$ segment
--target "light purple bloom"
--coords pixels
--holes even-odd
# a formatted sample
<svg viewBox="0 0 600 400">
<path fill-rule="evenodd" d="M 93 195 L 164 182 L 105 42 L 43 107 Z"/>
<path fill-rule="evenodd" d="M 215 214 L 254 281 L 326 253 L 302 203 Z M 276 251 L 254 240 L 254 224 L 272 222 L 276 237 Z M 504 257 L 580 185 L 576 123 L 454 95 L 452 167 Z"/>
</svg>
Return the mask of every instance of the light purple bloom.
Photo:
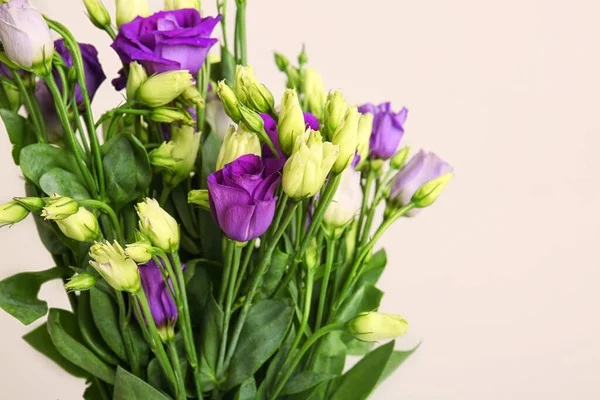
<svg viewBox="0 0 600 400">
<path fill-rule="evenodd" d="M 101 84 L 105 81 L 106 77 L 98 58 L 98 53 L 95 47 L 89 44 L 79 43 L 80 50 L 82 55 L 84 67 L 86 84 L 90 100 L 91 101 Z M 54 45 L 56 50 L 62 57 L 68 67 L 72 67 L 73 63 L 73 56 L 67 48 L 63 39 L 55 41 Z M 75 97 L 77 104 L 82 104 L 84 100 L 78 82 L 75 87 Z M 55 69 L 53 73 L 59 87 L 62 91 L 62 82 L 58 73 Z"/>
<path fill-rule="evenodd" d="M 182 9 L 178 10 L 159 12 L 149 17 L 138 17 L 129 23 L 122 25 L 115 40 L 111 45 L 125 64 L 137 61 L 146 69 L 149 75 L 174 70 L 188 70 L 192 75 L 196 75 L 204 63 L 209 50 L 219 40 L 210 37 L 221 16 L 201 18 L 200 13 L 194 9 Z M 112 82 L 117 89 L 121 89 L 126 83 L 125 79 L 119 78 Z"/>
<path fill-rule="evenodd" d="M 401 207 L 409 204 L 414 194 L 421 186 L 430 181 L 448 173 L 453 171 L 452 167 L 433 153 L 428 153 L 421 150 L 401 169 L 398 175 L 393 182 L 390 194 L 390 201 L 395 204 Z M 417 209 L 412 209 L 405 215 L 410 216 L 415 216 L 421 210 Z"/>
<path fill-rule="evenodd" d="M 161 270 L 154 260 L 150 260 L 148 263 L 139 265 L 140 276 L 143 290 L 148 300 L 153 318 L 159 330 L 169 327 L 172 328 L 174 327 L 178 317 L 178 313 L 176 305 L 174 301 L 171 297 L 168 289 L 163 278 Z M 169 284 L 171 285 L 169 277 Z"/>
<path fill-rule="evenodd" d="M 261 236 L 269 227 L 274 216 L 277 198 L 274 194 L 275 190 L 281 179 L 280 175 L 277 171 L 267 175 L 265 167 L 261 158 L 252 154 L 242 156 L 233 162 L 225 165 L 223 169 L 215 172 L 208 177 L 209 202 L 213 217 L 219 226 L 229 238 L 241 242 L 245 242 Z"/>
<path fill-rule="evenodd" d="M 369 113 L 374 115 L 372 134 L 370 140 L 370 158 L 379 159 L 389 159 L 398 151 L 401 140 L 404 134 L 404 124 L 407 117 L 408 111 L 405 107 L 399 113 L 394 113 L 391 109 L 391 104 L 388 102 L 378 105 L 366 104 L 358 108 L 360 113 Z"/>
</svg>

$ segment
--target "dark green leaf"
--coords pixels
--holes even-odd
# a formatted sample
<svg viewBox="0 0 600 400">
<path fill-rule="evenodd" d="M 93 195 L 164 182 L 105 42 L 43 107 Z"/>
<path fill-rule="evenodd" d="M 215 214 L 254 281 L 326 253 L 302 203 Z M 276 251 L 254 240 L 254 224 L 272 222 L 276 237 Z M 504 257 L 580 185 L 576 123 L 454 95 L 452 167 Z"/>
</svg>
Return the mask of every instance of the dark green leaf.
<svg viewBox="0 0 600 400">
<path fill-rule="evenodd" d="M 192 262 L 195 266 L 195 272 L 186 286 L 190 311 L 190 315 L 193 325 L 198 326 L 203 323 L 204 309 L 211 292 L 210 281 L 207 271 L 207 267 L 202 267 L 196 262 Z M 185 265 L 192 263 L 190 260 Z"/>
<path fill-rule="evenodd" d="M 60 168 L 76 175 L 81 179 L 81 173 L 77 165 L 73 154 L 64 149 L 47 144 L 36 143 L 25 147 L 21 150 L 20 157 L 20 165 L 24 175 L 39 187 L 39 180 L 45 173 L 54 168 Z"/>
<path fill-rule="evenodd" d="M 36 139 L 32 127 L 26 119 L 15 112 L 5 109 L 0 109 L 0 115 L 5 125 L 11 144 L 13 145 L 12 154 L 15 164 L 19 165 L 19 158 L 21 149 L 27 145 L 35 143 Z"/>
<path fill-rule="evenodd" d="M 381 300 L 383 296 L 383 292 L 371 285 L 367 284 L 362 286 L 351 295 L 339 312 L 338 316 L 336 317 L 336 321 L 345 322 L 350 320 L 362 312 L 373 311 L 378 309 Z"/>
<path fill-rule="evenodd" d="M 294 326 L 292 323 L 284 341 L 275 355 L 270 361 L 265 378 L 262 382 L 258 389 L 256 397 L 257 400 L 268 400 L 268 391 L 273 389 L 274 382 L 284 363 L 290 350 L 296 335 L 296 331 Z"/>
<path fill-rule="evenodd" d="M 79 296 L 77 315 L 80 331 L 85 343 L 91 349 L 101 358 L 106 362 L 113 365 L 119 365 L 119 360 L 107 346 L 96 328 L 92 317 L 90 305 L 90 291 L 83 291 Z"/>
<path fill-rule="evenodd" d="M 361 356 L 365 355 L 371 350 L 375 343 L 361 341 L 356 339 L 351 335 L 344 332 L 341 336 L 346 346 L 348 355 Z"/>
<path fill-rule="evenodd" d="M 35 329 L 23 336 L 24 341 L 34 348 L 36 350 L 53 361 L 68 373 L 76 377 L 85 378 L 89 377 L 89 374 L 85 371 L 72 363 L 62 356 L 55 347 L 52 342 L 49 335 L 46 322 Z M 74 315 L 65 313 L 69 315 L 75 328 L 77 323 Z M 66 330 L 68 324 L 66 323 L 68 319 L 65 314 L 64 321 Z"/>
<path fill-rule="evenodd" d="M 325 374 L 317 373 L 310 371 L 303 371 L 296 374 L 290 379 L 289 379 L 281 393 L 283 395 L 287 395 L 299 393 L 307 390 L 312 388 L 321 383 L 332 379 L 336 377 L 336 375 L 330 374 Z"/>
<path fill-rule="evenodd" d="M 270 264 L 269 268 L 263 276 L 262 280 L 261 293 L 264 297 L 270 297 L 273 293 L 277 286 L 280 282 L 285 271 L 289 257 L 289 256 L 278 249 L 275 249 Z"/>
<path fill-rule="evenodd" d="M 319 372 L 325 374 L 332 374 L 337 375 L 341 374 L 344 368 L 346 357 L 346 347 L 340 337 L 341 336 L 338 332 L 334 332 L 328 334 L 320 340 L 315 357 L 312 370 L 315 372 Z"/>
<path fill-rule="evenodd" d="M 214 220 L 210 212 L 203 210 L 198 210 L 199 216 L 199 224 L 198 224 L 202 247 L 204 257 L 211 260 L 220 260 L 222 253 L 222 234 L 220 229 Z M 221 140 L 213 133 L 208 135 L 202 147 L 202 166 L 200 180 L 200 189 L 207 189 L 207 178 L 215 169 L 218 155 L 221 144 Z"/>
<path fill-rule="evenodd" d="M 363 400 L 367 398 L 374 388 L 383 372 L 393 351 L 395 341 L 392 341 L 371 352 L 358 362 L 355 366 L 342 376 L 339 385 L 330 400 Z"/>
<path fill-rule="evenodd" d="M 386 379 L 407 359 L 419 348 L 420 344 L 410 350 L 406 351 L 394 351 L 391 355 L 380 378 L 378 383 L 382 382 Z"/>
<path fill-rule="evenodd" d="M 47 194 L 51 195 L 56 193 L 60 195 L 72 198 L 76 200 L 84 200 L 90 198 L 89 192 L 76 175 L 64 170 L 60 168 L 53 168 L 41 176 L 39 182 L 40 188 Z"/>
<path fill-rule="evenodd" d="M 61 355 L 74 364 L 102 380 L 110 384 L 114 383 L 115 371 L 105 363 L 92 352 L 66 331 L 62 325 L 60 318 L 64 311 L 56 309 L 50 309 L 47 322 L 49 334 L 53 344 Z"/>
<path fill-rule="evenodd" d="M 256 384 L 255 380 L 253 376 L 251 376 L 241 384 L 235 396 L 234 400 L 256 400 L 257 391 Z"/>
<path fill-rule="evenodd" d="M 97 288 L 90 289 L 90 302 L 93 319 L 101 336 L 109 347 L 117 356 L 123 360 L 127 360 L 127 354 L 124 341 L 119 328 L 119 313 L 117 305 L 110 295 Z"/>
<path fill-rule="evenodd" d="M 95 382 L 92 382 L 86 389 L 84 392 L 83 397 L 86 400 L 105 400 L 99 387 Z"/>
<path fill-rule="evenodd" d="M 171 191 L 171 198 L 176 211 L 180 218 L 178 219 L 186 230 L 192 237 L 197 238 L 199 237 L 198 231 L 196 226 L 197 218 L 193 212 L 193 205 L 188 203 L 187 195 L 188 195 L 187 183 L 185 180 Z"/>
<path fill-rule="evenodd" d="M 169 392 L 169 384 L 167 378 L 165 377 L 159 362 L 155 357 L 149 362 L 147 369 L 147 380 L 150 385 L 159 390 L 165 392 Z"/>
<path fill-rule="evenodd" d="M 200 346 L 201 350 L 201 354 L 200 367 L 203 380 L 203 390 L 209 390 L 215 387 L 216 381 L 216 369 L 218 356 L 218 352 L 222 330 L 223 316 L 223 311 L 214 298 L 214 296 L 210 295 L 204 309 L 204 319 Z"/>
<path fill-rule="evenodd" d="M 48 312 L 47 302 L 38 299 L 38 294 L 42 284 L 48 281 L 59 278 L 64 274 L 64 269 L 57 267 L 48 270 L 35 272 L 26 272 L 17 274 L 0 281 L 0 307 L 25 325 L 29 324 L 44 316 Z"/>
<path fill-rule="evenodd" d="M 236 386 L 254 374 L 274 353 L 278 349 L 291 322 L 293 314 L 293 308 L 288 301 L 280 300 L 264 300 L 255 304 L 250 310 L 229 368 L 225 388 L 230 389 Z"/>
<path fill-rule="evenodd" d="M 236 64 L 234 56 L 224 47 L 221 47 L 221 61 L 220 65 L 221 79 L 225 79 L 227 84 L 231 86 L 233 82 L 235 71 Z"/>
<path fill-rule="evenodd" d="M 358 286 L 365 284 L 375 285 L 379 279 L 385 268 L 387 263 L 387 256 L 384 248 L 375 253 L 372 257 L 368 264 L 367 264 L 358 281 Z"/>
<path fill-rule="evenodd" d="M 169 398 L 139 378 L 128 372 L 120 367 L 118 367 L 116 375 L 113 400 L 170 400 Z"/>
</svg>

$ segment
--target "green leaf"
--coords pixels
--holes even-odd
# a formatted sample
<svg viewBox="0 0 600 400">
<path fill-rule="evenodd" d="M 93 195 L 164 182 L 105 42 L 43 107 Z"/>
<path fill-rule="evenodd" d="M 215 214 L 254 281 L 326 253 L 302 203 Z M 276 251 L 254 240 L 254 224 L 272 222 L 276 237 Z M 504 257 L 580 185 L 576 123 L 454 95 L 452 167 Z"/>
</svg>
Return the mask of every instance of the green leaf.
<svg viewBox="0 0 600 400">
<path fill-rule="evenodd" d="M 197 261 L 193 262 L 195 266 L 195 272 L 186 286 L 191 319 L 194 326 L 199 326 L 203 323 L 204 313 L 204 309 L 205 307 L 211 292 L 210 281 L 206 267 L 200 267 Z M 192 263 L 192 261 L 186 262 L 186 266 Z"/>
<path fill-rule="evenodd" d="M 119 314 L 117 305 L 110 295 L 97 288 L 90 289 L 90 302 L 93 319 L 98 330 L 101 336 L 113 352 L 122 360 L 127 360 L 127 354 L 124 341 L 119 326 Z"/>
<path fill-rule="evenodd" d="M 289 301 L 279 300 L 264 300 L 257 303 L 251 308 L 241 333 L 240 340 L 234 353 L 228 372 L 225 388 L 230 389 L 238 385 L 256 372 L 278 349 L 291 322 L 294 310 Z"/>
<path fill-rule="evenodd" d="M 395 341 L 391 341 L 368 354 L 351 369 L 346 373 L 342 377 L 336 391 L 335 391 L 329 400 L 363 400 L 367 398 L 374 388 L 383 372 L 393 351 Z"/>
<path fill-rule="evenodd" d="M 165 392 L 169 392 L 169 385 L 168 381 L 163 372 L 159 362 L 156 357 L 149 362 L 147 369 L 147 382 L 151 385 L 158 390 Z"/>
<path fill-rule="evenodd" d="M 203 388 L 205 390 L 210 390 L 216 386 L 216 370 L 220 340 L 223 327 L 222 324 L 224 316 L 223 311 L 212 294 L 208 298 L 204 311 L 204 320 L 202 329 L 201 342 L 200 346 L 201 350 L 200 371 L 201 369 Z"/>
<path fill-rule="evenodd" d="M 45 323 L 23 336 L 23 340 L 36 350 L 50 359 L 72 376 L 83 378 L 88 378 L 90 375 L 85 371 L 72 363 L 60 354 L 52 342 L 48 332 L 47 324 Z M 77 322 L 74 314 L 66 313 L 63 317 L 65 328 L 68 329 L 69 325 L 74 327 L 76 330 Z M 68 324 L 69 319 L 72 321 Z"/>
<path fill-rule="evenodd" d="M 128 372 L 122 368 L 118 367 L 115 380 L 113 400 L 170 400 L 169 398 L 139 378 Z"/>
<path fill-rule="evenodd" d="M 17 274 L 0 281 L 0 307 L 25 325 L 28 325 L 45 315 L 48 310 L 47 302 L 37 298 L 42 284 L 48 281 L 59 278 L 64 274 L 64 269 L 57 267 L 48 270 L 35 272 L 26 272 Z"/>
<path fill-rule="evenodd" d="M 340 311 L 335 320 L 341 322 L 346 322 L 353 318 L 362 312 L 372 311 L 377 310 L 383 296 L 383 292 L 373 286 L 373 285 L 368 284 L 361 286 L 354 292 L 352 294 Z"/>
<path fill-rule="evenodd" d="M 203 210 L 198 210 L 199 216 L 199 232 L 202 239 L 201 243 L 204 257 L 211 260 L 220 260 L 222 255 L 222 234 L 220 229 L 214 220 L 210 212 Z M 221 145 L 221 141 L 214 133 L 210 133 L 207 137 L 202 146 L 202 164 L 200 178 L 200 185 L 199 189 L 207 189 L 207 178 L 211 173 L 215 171 L 216 163 Z"/>
<path fill-rule="evenodd" d="M 92 316 L 90 304 L 90 291 L 82 291 L 78 298 L 78 304 L 77 317 L 80 330 L 85 343 L 91 349 L 101 358 L 106 362 L 113 365 L 118 365 L 119 361 L 112 351 L 108 348 L 95 326 Z"/>
<path fill-rule="evenodd" d="M 315 356 L 315 359 L 312 370 L 319 373 L 328 374 L 340 375 L 344 368 L 346 357 L 346 347 L 340 337 L 341 336 L 338 332 L 334 332 L 328 334 L 320 340 Z"/>
<path fill-rule="evenodd" d="M 152 175 L 148 154 L 142 144 L 133 136 L 129 134 L 121 134 L 112 138 L 102 146 L 102 152 L 104 155 L 103 161 L 106 183 L 106 190 L 109 197 L 118 209 L 126 204 L 139 198 L 143 195 L 151 183 Z"/>
<path fill-rule="evenodd" d="M 46 193 L 50 195 L 56 193 L 60 195 L 72 198 L 76 200 L 84 200 L 90 198 L 90 194 L 84 185 L 76 175 L 64 170 L 60 168 L 53 168 L 41 176 L 39 182 L 40 188 Z"/>
<path fill-rule="evenodd" d="M 251 376 L 241 384 L 233 400 L 256 400 L 257 391 L 256 382 L 253 376 Z"/>
<path fill-rule="evenodd" d="M 60 168 L 76 175 L 81 178 L 81 174 L 77 165 L 74 155 L 64 149 L 47 144 L 36 143 L 25 147 L 21 150 L 20 157 L 20 165 L 24 175 L 39 187 L 40 178 L 47 172 L 54 168 Z"/>
<path fill-rule="evenodd" d="M 270 297 L 276 289 L 282 278 L 289 259 L 289 256 L 277 248 L 274 252 L 271 261 L 269 268 L 263 276 L 262 280 L 261 293 L 264 297 Z"/>
<path fill-rule="evenodd" d="M 343 332 L 341 336 L 346 346 L 348 355 L 361 356 L 365 355 L 371 350 L 375 343 L 361 341 L 356 339 L 351 335 L 345 332 Z"/>
<path fill-rule="evenodd" d="M 387 256 L 384 248 L 375 253 L 372 257 L 359 278 L 357 286 L 361 286 L 367 284 L 375 285 L 379 279 L 385 268 L 387 263 Z"/>
<path fill-rule="evenodd" d="M 107 365 L 90 350 L 82 344 L 65 330 L 60 321 L 61 315 L 66 311 L 55 309 L 50 309 L 47 322 L 49 334 L 53 344 L 61 355 L 74 364 L 102 380 L 110 384 L 114 384 L 115 371 Z"/>
<path fill-rule="evenodd" d="M 379 379 L 378 384 L 382 382 L 386 379 L 401 365 L 420 347 L 420 343 L 417 346 L 410 350 L 406 351 L 394 351 L 391 355 L 380 378 Z"/>
<path fill-rule="evenodd" d="M 197 217 L 192 213 L 193 209 L 192 210 L 193 205 L 188 203 L 187 198 L 188 193 L 187 182 L 184 181 L 173 189 L 171 193 L 171 199 L 179 217 L 178 221 L 181 221 L 181 223 L 187 232 L 194 238 L 199 238 L 198 231 L 196 225 Z"/>
<path fill-rule="evenodd" d="M 5 109 L 0 109 L 0 115 L 5 125 L 10 142 L 13 146 L 12 155 L 15 164 L 19 165 L 20 152 L 23 147 L 35 143 L 36 139 L 32 127 L 26 119 L 15 112 Z"/>
<path fill-rule="evenodd" d="M 273 389 L 273 385 L 278 373 L 282 368 L 296 336 L 296 331 L 293 323 L 285 337 L 284 341 L 275 355 L 270 361 L 267 370 L 266 375 L 258 389 L 256 397 L 257 400 L 267 400 L 268 396 L 268 391 Z"/>
<path fill-rule="evenodd" d="M 84 390 L 83 398 L 86 400 L 104 400 L 104 398 L 100 388 L 99 387 L 95 382 L 93 382 L 88 386 L 87 386 L 85 392 Z"/>
<path fill-rule="evenodd" d="M 299 393 L 305 391 L 314 387 L 318 385 L 323 382 L 328 381 L 336 377 L 336 375 L 332 374 L 327 374 L 317 373 L 310 371 L 301 371 L 293 376 L 286 384 L 283 389 L 281 393 L 283 395 L 289 395 Z"/>
</svg>

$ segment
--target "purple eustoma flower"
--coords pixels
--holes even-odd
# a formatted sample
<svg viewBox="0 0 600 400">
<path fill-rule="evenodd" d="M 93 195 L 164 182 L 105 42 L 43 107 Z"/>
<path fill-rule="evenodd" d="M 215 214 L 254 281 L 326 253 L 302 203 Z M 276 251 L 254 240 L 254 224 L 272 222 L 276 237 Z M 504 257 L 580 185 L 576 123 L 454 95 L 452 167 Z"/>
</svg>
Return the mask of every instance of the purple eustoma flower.
<svg viewBox="0 0 600 400">
<path fill-rule="evenodd" d="M 241 242 L 245 242 L 261 236 L 269 227 L 274 216 L 277 198 L 274 194 L 277 186 L 281 179 L 280 174 L 276 171 L 267 175 L 262 159 L 256 155 L 248 154 L 240 157 L 232 163 L 226 164 L 224 168 L 208 176 L 208 187 L 210 207 L 213 217 L 219 226 L 229 238 Z"/>
<path fill-rule="evenodd" d="M 93 45 L 80 43 L 79 45 L 83 60 L 86 85 L 90 100 L 91 101 L 101 84 L 105 81 L 106 77 L 98 58 L 98 53 L 96 49 Z M 67 48 L 62 38 L 54 43 L 56 51 L 63 59 L 66 65 L 70 68 L 73 64 L 73 56 Z M 75 97 L 77 104 L 82 104 L 84 100 L 78 82 L 75 87 Z M 53 74 L 62 92 L 62 81 L 55 68 Z"/>
<path fill-rule="evenodd" d="M 409 204 L 414 194 L 422 185 L 439 177 L 453 171 L 452 167 L 433 153 L 428 153 L 421 150 L 402 168 L 392 184 L 389 200 L 396 205 L 402 207 Z M 412 209 L 405 215 L 410 216 L 415 216 L 421 209 Z"/>
<path fill-rule="evenodd" d="M 358 108 L 360 113 L 370 113 L 374 115 L 372 136 L 370 138 L 370 158 L 387 160 L 392 157 L 398 150 L 402 138 L 404 134 L 404 124 L 407 117 L 408 111 L 405 107 L 399 113 L 394 113 L 391 109 L 391 104 L 388 102 L 378 105 L 366 104 Z"/>
<path fill-rule="evenodd" d="M 111 45 L 125 64 L 137 61 L 146 69 L 149 75 L 174 70 L 188 70 L 192 75 L 196 75 L 204 63 L 209 50 L 219 39 L 209 37 L 222 16 L 201 18 L 200 13 L 194 9 L 182 9 L 178 10 L 159 12 L 149 17 L 138 17 L 129 23 L 121 25 L 117 36 Z M 122 89 L 126 82 L 124 78 L 119 78 L 112 82 L 118 90 Z"/>
<path fill-rule="evenodd" d="M 170 294 L 163 278 L 161 270 L 154 260 L 150 260 L 148 263 L 139 265 L 139 269 L 142 286 L 149 303 L 152 315 L 161 336 L 166 335 L 166 337 L 172 336 L 174 327 L 178 317 L 178 313 L 176 305 Z"/>
</svg>

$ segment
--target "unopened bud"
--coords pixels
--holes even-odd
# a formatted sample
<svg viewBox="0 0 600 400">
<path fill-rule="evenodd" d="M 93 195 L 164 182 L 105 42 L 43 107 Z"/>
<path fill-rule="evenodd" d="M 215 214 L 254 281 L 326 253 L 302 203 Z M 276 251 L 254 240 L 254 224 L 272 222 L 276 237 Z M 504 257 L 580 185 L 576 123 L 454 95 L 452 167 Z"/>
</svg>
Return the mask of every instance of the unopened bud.
<svg viewBox="0 0 600 400">
<path fill-rule="evenodd" d="M 132 259 L 137 263 L 144 264 L 151 260 L 153 255 L 153 248 L 151 244 L 147 241 L 142 240 L 126 245 L 125 254 L 128 257 Z"/>
<path fill-rule="evenodd" d="M 106 281 L 113 288 L 118 291 L 125 291 L 136 294 L 142 289 L 140 276 L 137 264 L 131 259 L 126 257 L 124 250 L 116 241 L 111 245 L 107 240 L 103 242 L 95 243 L 90 249 L 90 263 L 94 268 Z"/>
<path fill-rule="evenodd" d="M 403 168 L 406 163 L 407 162 L 410 151 L 410 147 L 406 146 L 401 149 L 391 158 L 390 163 L 391 168 L 399 170 L 399 169 Z"/>
<path fill-rule="evenodd" d="M 174 10 L 191 8 L 195 9 L 199 11 L 201 10 L 201 4 L 200 0 L 165 0 L 165 10 Z"/>
<path fill-rule="evenodd" d="M 324 117 L 325 137 L 330 139 L 340 126 L 347 112 L 347 103 L 341 92 L 337 91 L 334 91 L 329 93 L 325 106 L 324 113 Z"/>
<path fill-rule="evenodd" d="M 64 288 L 69 292 L 78 291 L 85 291 L 89 290 L 95 286 L 97 279 L 97 277 L 91 274 L 87 273 L 82 273 L 75 276 L 69 279 L 67 283 L 64 284 Z"/>
<path fill-rule="evenodd" d="M 217 93 L 223 104 L 225 112 L 235 123 L 239 123 L 241 119 L 241 114 L 238 107 L 239 101 L 235 93 L 224 81 L 220 81 L 217 85 Z"/>
<path fill-rule="evenodd" d="M 297 138 L 305 132 L 305 122 L 303 113 L 301 108 L 296 90 L 292 89 L 287 89 L 284 94 L 281 103 L 281 107 L 278 124 L 278 136 L 280 148 L 283 154 L 289 157 L 291 154 Z"/>
<path fill-rule="evenodd" d="M 188 203 L 197 205 L 206 210 L 210 210 L 210 207 L 208 190 L 193 190 L 188 193 Z"/>
<path fill-rule="evenodd" d="M 101 0 L 83 0 L 90 20 L 95 26 L 101 29 L 111 25 L 111 19 L 109 14 Z"/>
<path fill-rule="evenodd" d="M 339 155 L 332 169 L 335 172 L 341 172 L 347 168 L 352 162 L 355 156 L 358 145 L 358 126 L 360 115 L 356 107 L 349 107 L 345 117 L 341 125 L 338 129 L 332 136 L 331 142 L 335 145 L 339 145 Z"/>
<path fill-rule="evenodd" d="M 157 148 L 151 151 L 149 155 L 150 162 L 153 166 L 161 168 L 173 169 L 180 160 L 176 159 L 173 155 L 175 143 L 171 141 L 169 142 L 164 142 Z"/>
<path fill-rule="evenodd" d="M 19 198 L 14 198 L 14 200 L 31 212 L 36 213 L 40 213 L 45 205 L 45 201 L 41 198 L 37 197 L 17 197 Z"/>
<path fill-rule="evenodd" d="M 168 253 L 172 253 L 179 248 L 180 238 L 179 226 L 176 220 L 164 210 L 160 206 L 158 202 L 154 199 L 146 198 L 144 201 L 137 204 L 136 208 L 139 218 L 139 224 L 140 232 L 151 241 L 153 245 Z"/>
<path fill-rule="evenodd" d="M 232 126 L 225 137 L 217 159 L 216 170 L 222 169 L 225 165 L 234 161 L 243 155 L 252 154 L 260 156 L 261 154 L 261 145 L 257 135 L 246 130 L 243 125 L 240 125 L 237 130 Z"/>
<path fill-rule="evenodd" d="M 187 125 L 192 125 L 194 122 L 190 114 L 187 110 L 171 108 L 167 107 L 159 107 L 152 110 L 150 114 L 150 119 L 156 122 L 169 124 L 177 122 Z"/>
<path fill-rule="evenodd" d="M 196 87 L 191 86 L 185 90 L 180 97 L 180 100 L 186 105 L 193 107 L 197 107 L 204 108 L 205 104 L 204 100 L 201 94 Z"/>
<path fill-rule="evenodd" d="M 45 206 L 41 212 L 41 216 L 48 220 L 62 220 L 68 217 L 77 213 L 79 209 L 78 203 L 72 199 L 68 197 L 63 197 L 57 194 L 53 194 L 46 202 Z"/>
<path fill-rule="evenodd" d="M 88 242 L 97 239 L 100 235 L 100 230 L 98 222 L 95 216 L 84 207 L 80 207 L 77 213 L 61 220 L 55 220 L 55 222 L 64 235 L 71 239 L 82 242 Z"/>
<path fill-rule="evenodd" d="M 290 63 L 288 59 L 283 55 L 281 53 L 275 52 L 274 54 L 275 62 L 278 68 L 281 72 L 286 72 L 288 69 Z"/>
<path fill-rule="evenodd" d="M 21 221 L 29 215 L 29 210 L 20 204 L 16 201 L 12 201 L 7 203 L 0 206 L 0 227 L 8 225 L 12 225 L 17 223 Z"/>
<path fill-rule="evenodd" d="M 124 24 L 128 23 L 132 21 L 139 16 L 144 17 L 148 17 L 150 14 L 150 12 L 147 0 L 116 0 L 116 16 L 117 26 L 119 27 Z"/>
<path fill-rule="evenodd" d="M 136 95 L 137 100 L 151 108 L 155 108 L 163 106 L 171 102 L 184 93 L 188 88 L 193 87 L 192 76 L 187 70 L 179 70 L 166 72 L 151 76 L 138 89 Z"/>
<path fill-rule="evenodd" d="M 388 339 L 392 339 L 404 335 L 408 329 L 408 322 L 400 316 L 375 312 L 368 312 L 360 314 L 348 323 L 347 328 L 348 332 L 357 339 L 366 342 L 376 342 Z"/>
<path fill-rule="evenodd" d="M 148 79 L 147 73 L 143 66 L 136 61 L 133 61 L 130 65 L 126 89 L 126 94 L 128 99 L 132 100 L 136 98 L 136 94 L 141 85 Z"/>
</svg>

